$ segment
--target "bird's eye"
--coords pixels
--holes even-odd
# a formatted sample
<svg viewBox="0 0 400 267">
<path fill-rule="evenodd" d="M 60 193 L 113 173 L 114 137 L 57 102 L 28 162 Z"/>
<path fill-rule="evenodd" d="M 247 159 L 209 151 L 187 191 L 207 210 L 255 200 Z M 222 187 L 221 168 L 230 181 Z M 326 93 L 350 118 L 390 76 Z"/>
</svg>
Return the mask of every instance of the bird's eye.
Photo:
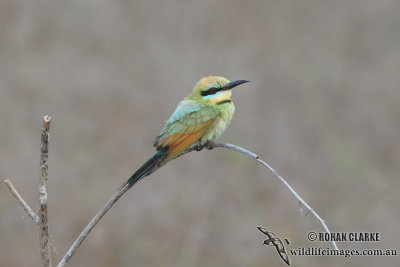
<svg viewBox="0 0 400 267">
<path fill-rule="evenodd" d="M 203 96 L 212 95 L 218 92 L 219 91 L 215 88 L 208 88 L 210 89 L 201 92 L 202 97 Z"/>
</svg>

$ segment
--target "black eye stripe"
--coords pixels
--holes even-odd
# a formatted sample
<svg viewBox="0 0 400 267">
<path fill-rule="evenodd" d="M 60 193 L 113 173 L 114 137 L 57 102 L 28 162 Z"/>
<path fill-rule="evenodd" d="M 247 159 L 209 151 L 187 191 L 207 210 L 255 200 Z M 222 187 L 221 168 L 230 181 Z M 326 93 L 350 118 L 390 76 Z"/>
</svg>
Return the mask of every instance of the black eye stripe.
<svg viewBox="0 0 400 267">
<path fill-rule="evenodd" d="M 205 96 L 214 94 L 218 92 L 219 91 L 218 89 L 213 87 L 214 88 L 208 88 L 210 89 L 201 92 L 201 96 Z"/>
</svg>

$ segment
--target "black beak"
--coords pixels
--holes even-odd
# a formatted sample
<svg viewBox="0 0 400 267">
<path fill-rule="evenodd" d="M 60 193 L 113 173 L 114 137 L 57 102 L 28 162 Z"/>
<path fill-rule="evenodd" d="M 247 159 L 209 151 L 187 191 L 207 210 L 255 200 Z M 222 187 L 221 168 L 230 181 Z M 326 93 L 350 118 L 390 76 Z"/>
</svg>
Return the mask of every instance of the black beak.
<svg viewBox="0 0 400 267">
<path fill-rule="evenodd" d="M 223 87 L 223 90 L 229 90 L 241 84 L 249 82 L 250 81 L 244 80 L 236 80 L 238 81 L 234 81 L 227 84 Z"/>
</svg>

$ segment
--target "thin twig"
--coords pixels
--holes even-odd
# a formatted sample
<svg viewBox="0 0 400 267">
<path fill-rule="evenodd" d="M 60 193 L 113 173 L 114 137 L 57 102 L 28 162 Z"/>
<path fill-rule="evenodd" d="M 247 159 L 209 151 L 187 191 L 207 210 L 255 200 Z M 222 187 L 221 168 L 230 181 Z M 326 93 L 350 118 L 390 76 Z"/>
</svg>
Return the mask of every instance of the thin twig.
<svg viewBox="0 0 400 267">
<path fill-rule="evenodd" d="M 59 263 L 58 263 L 57 267 L 61 267 L 65 266 L 86 237 L 91 231 L 94 227 L 106 213 L 114 204 L 129 188 L 129 184 L 125 184 L 125 185 L 115 192 L 114 194 L 98 212 L 91 220 L 88 224 L 82 231 L 78 237 L 71 246 Z"/>
<path fill-rule="evenodd" d="M 297 199 L 301 205 L 305 206 L 308 210 L 305 216 L 310 212 L 319 220 L 324 229 L 327 233 L 330 233 L 330 231 L 324 220 L 314 211 L 284 179 L 268 164 L 262 160 L 260 158 L 258 155 L 250 151 L 238 146 L 232 144 L 218 143 L 210 141 L 206 144 L 207 149 L 211 149 L 215 147 L 221 147 L 237 151 L 250 157 L 256 160 L 261 164 L 266 167 L 269 171 L 285 185 Z M 333 239 L 331 242 L 336 251 L 338 248 L 335 241 Z"/>
<path fill-rule="evenodd" d="M 25 211 L 34 222 L 34 223 L 38 225 L 39 223 L 39 217 L 30 207 L 24 200 L 15 188 L 9 179 L 4 180 L 5 183 L 11 192 L 12 194 L 17 200 Z"/>
<path fill-rule="evenodd" d="M 296 197 L 300 203 L 306 207 L 320 222 L 324 228 L 327 233 L 331 233 L 330 232 L 324 220 L 306 203 L 286 181 L 272 168 L 266 163 L 259 158 L 259 156 L 241 147 L 232 144 L 218 143 L 210 141 L 205 144 L 201 146 L 197 144 L 198 145 L 193 145 L 183 152 L 180 156 L 181 156 L 194 150 L 199 151 L 204 148 L 211 149 L 216 147 L 220 147 L 234 150 L 250 157 L 256 160 L 270 170 L 274 176 L 278 178 L 292 193 Z M 86 227 L 85 227 L 58 264 L 57 267 L 61 267 L 65 266 L 87 236 L 99 221 L 106 213 L 118 200 L 121 196 L 127 192 L 129 188 L 129 184 L 125 184 L 125 185 L 115 192 L 113 195 L 91 220 Z M 336 251 L 338 248 L 335 242 L 331 241 Z"/>
<path fill-rule="evenodd" d="M 48 149 L 49 133 L 51 118 L 49 115 L 44 116 L 42 131 L 41 136 L 41 150 L 40 167 L 41 171 L 39 189 L 39 197 L 40 211 L 39 216 L 40 220 L 39 231 L 39 237 L 41 257 L 43 265 L 46 267 L 52 266 L 50 254 L 49 233 L 48 225 L 47 204 L 47 192 L 48 170 Z"/>
</svg>

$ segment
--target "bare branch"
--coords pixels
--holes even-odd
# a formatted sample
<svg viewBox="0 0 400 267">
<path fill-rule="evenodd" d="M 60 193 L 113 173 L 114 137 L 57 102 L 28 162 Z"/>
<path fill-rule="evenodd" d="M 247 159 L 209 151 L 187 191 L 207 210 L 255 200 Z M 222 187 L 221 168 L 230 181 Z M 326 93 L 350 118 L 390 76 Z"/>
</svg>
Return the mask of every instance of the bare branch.
<svg viewBox="0 0 400 267">
<path fill-rule="evenodd" d="M 241 147 L 232 144 L 218 143 L 210 141 L 203 145 L 196 144 L 190 147 L 183 152 L 180 156 L 181 156 L 194 150 L 199 151 L 203 149 L 203 148 L 212 149 L 216 147 L 220 147 L 234 150 L 250 157 L 256 160 L 271 171 L 273 175 L 279 179 L 292 193 L 298 200 L 301 205 L 305 206 L 320 222 L 324 228 L 327 233 L 330 233 L 329 229 L 322 218 L 306 203 L 286 181 L 272 168 L 265 162 L 260 159 L 258 155 Z M 118 190 L 114 194 L 98 212 L 83 230 L 75 241 L 58 264 L 57 267 L 61 267 L 65 266 L 87 236 L 95 226 L 107 212 L 118 200 L 121 196 L 127 192 L 129 188 L 129 184 L 125 184 Z M 331 241 L 336 251 L 338 248 L 335 242 Z"/>
<path fill-rule="evenodd" d="M 39 217 L 30 207 L 24 200 L 20 195 L 13 185 L 9 179 L 4 180 L 5 183 L 11 192 L 14 197 L 15 197 L 27 214 L 31 217 L 35 224 L 39 224 Z"/>
<path fill-rule="evenodd" d="M 256 160 L 265 167 L 277 178 L 284 184 L 297 199 L 299 201 L 300 205 L 305 207 L 309 211 L 303 216 L 305 216 L 310 212 L 318 219 L 326 232 L 330 234 L 330 231 L 324 220 L 315 212 L 283 178 L 268 164 L 262 160 L 260 158 L 257 154 L 238 146 L 231 144 L 219 143 L 212 141 L 208 141 L 203 147 L 193 146 L 186 150 L 185 153 L 187 153 L 194 150 L 198 150 L 204 147 L 210 149 L 216 147 L 220 147 L 229 149 L 234 150 L 250 157 Z M 331 241 L 334 248 L 338 251 L 338 248 L 334 240 Z"/>
<path fill-rule="evenodd" d="M 45 267 L 52 266 L 50 254 L 49 234 L 48 227 L 47 202 L 47 192 L 48 170 L 48 149 L 49 133 L 51 118 L 49 115 L 44 116 L 42 131 L 41 136 L 41 151 L 40 166 L 41 172 L 39 188 L 39 202 L 40 206 L 39 221 L 39 233 L 40 249 L 42 262 Z"/>
<path fill-rule="evenodd" d="M 114 194 L 98 212 L 83 230 L 75 241 L 58 264 L 57 267 L 62 267 L 66 265 L 70 259 L 77 249 L 81 244 L 86 237 L 106 213 L 114 204 L 129 188 L 129 184 L 125 184 L 125 185 L 115 192 Z"/>
</svg>

